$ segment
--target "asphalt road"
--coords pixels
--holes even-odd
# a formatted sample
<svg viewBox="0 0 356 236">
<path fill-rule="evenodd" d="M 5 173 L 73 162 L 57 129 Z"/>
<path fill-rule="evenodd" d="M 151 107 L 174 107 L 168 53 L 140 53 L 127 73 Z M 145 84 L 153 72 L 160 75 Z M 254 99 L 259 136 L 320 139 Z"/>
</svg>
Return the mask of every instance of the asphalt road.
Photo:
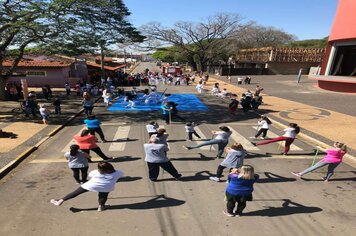
<svg viewBox="0 0 356 236">
<path fill-rule="evenodd" d="M 110 193 L 108 203 L 111 207 L 103 212 L 97 212 L 97 197 L 95 193 L 86 193 L 57 207 L 49 203 L 49 199 L 61 197 L 78 187 L 72 177 L 63 157 L 63 153 L 74 135 L 83 128 L 81 117 L 50 139 L 10 176 L 0 181 L 0 235 L 117 235 L 271 235 L 353 235 L 356 229 L 354 222 L 356 209 L 353 203 L 355 196 L 355 170 L 347 165 L 341 164 L 336 171 L 335 180 L 327 183 L 320 180 L 323 174 L 324 169 L 305 176 L 304 180 L 294 178 L 289 172 L 304 169 L 311 164 L 313 156 L 312 151 L 313 147 L 297 139 L 291 156 L 268 155 L 264 152 L 280 152 L 279 144 L 272 144 L 254 149 L 249 143 L 248 137 L 253 135 L 258 116 L 253 113 L 241 114 L 230 118 L 226 113 L 227 102 L 206 94 L 199 97 L 209 108 L 209 112 L 180 112 L 186 120 L 200 122 L 198 132 L 207 138 L 211 135 L 210 131 L 222 124 L 230 126 L 234 133 L 229 144 L 239 140 L 251 154 L 244 162 L 254 166 L 261 179 L 255 186 L 254 201 L 248 203 L 243 216 L 230 218 L 222 214 L 225 204 L 224 198 L 225 182 L 218 183 L 209 180 L 209 175 L 214 173 L 221 160 L 214 159 L 217 150 L 201 149 L 187 151 L 181 147 L 191 142 L 185 140 L 186 136 L 183 123 L 175 122 L 171 125 L 164 125 L 169 134 L 170 158 L 183 177 L 181 181 L 174 180 L 165 172 L 161 172 L 158 182 L 153 183 L 148 180 L 146 164 L 143 159 L 143 144 L 148 139 L 144 124 L 155 118 L 163 126 L 159 112 L 141 113 L 137 112 L 115 113 L 106 112 L 104 106 L 96 107 L 94 111 L 103 122 L 103 129 L 108 140 L 130 137 L 130 141 L 107 142 L 99 144 L 106 154 L 117 157 L 113 163 L 116 168 L 125 172 L 126 177 L 119 181 L 114 192 Z M 168 93 L 194 93 L 194 86 L 169 86 Z M 283 132 L 272 126 L 270 135 Z M 149 67 L 145 63 L 136 70 Z M 95 169 L 95 163 L 92 163 L 89 170 Z M 160 86 L 159 91 L 165 89 Z"/>
</svg>

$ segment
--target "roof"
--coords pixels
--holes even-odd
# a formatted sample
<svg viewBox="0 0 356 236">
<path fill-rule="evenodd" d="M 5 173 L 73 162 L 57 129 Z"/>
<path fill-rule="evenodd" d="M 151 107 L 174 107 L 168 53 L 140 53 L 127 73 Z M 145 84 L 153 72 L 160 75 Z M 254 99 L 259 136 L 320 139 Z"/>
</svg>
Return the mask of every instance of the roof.
<svg viewBox="0 0 356 236">
<path fill-rule="evenodd" d="M 107 70 L 113 71 L 117 70 L 121 68 L 123 68 L 127 65 L 126 64 L 122 64 L 124 65 L 120 65 L 115 67 L 108 66 L 104 66 L 104 69 Z M 92 66 L 94 67 L 101 68 L 101 64 L 98 64 L 94 62 L 86 61 L 88 62 L 86 62 L 88 66 Z"/>
<path fill-rule="evenodd" d="M 18 67 L 67 67 L 71 65 L 72 63 L 73 62 L 63 61 L 44 60 L 21 60 L 17 66 Z M 8 67 L 12 66 L 13 61 L 4 61 L 3 64 L 4 67 Z"/>
</svg>

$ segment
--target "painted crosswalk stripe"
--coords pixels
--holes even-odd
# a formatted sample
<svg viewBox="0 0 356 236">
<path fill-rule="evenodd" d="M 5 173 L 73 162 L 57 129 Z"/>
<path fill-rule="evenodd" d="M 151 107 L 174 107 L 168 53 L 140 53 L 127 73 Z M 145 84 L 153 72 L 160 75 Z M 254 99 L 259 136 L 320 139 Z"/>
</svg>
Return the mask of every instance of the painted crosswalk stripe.
<svg viewBox="0 0 356 236">
<path fill-rule="evenodd" d="M 199 127 L 196 126 L 195 129 L 197 133 L 202 137 L 200 138 L 206 140 L 208 139 L 204 134 Z M 211 148 L 211 150 L 215 150 L 214 145 L 212 147 L 210 145 L 206 146 L 200 147 L 201 150 L 210 150 L 210 146 Z M 196 141 L 196 142 L 198 145 L 204 142 L 205 141 Z"/>
<path fill-rule="evenodd" d="M 267 137 L 271 138 L 275 138 L 281 136 L 274 133 L 270 130 L 268 130 Z M 299 151 L 304 150 L 300 148 L 294 144 L 293 143 L 290 147 L 290 150 L 297 151 Z M 257 129 L 257 126 L 253 126 L 254 129 Z"/>
<path fill-rule="evenodd" d="M 114 141 L 116 140 L 120 140 L 128 138 L 129 133 L 130 129 L 130 126 L 119 126 L 117 130 L 115 135 L 113 139 Z M 124 151 L 126 144 L 126 142 L 113 142 L 110 144 L 109 151 Z"/>
<path fill-rule="evenodd" d="M 75 141 L 74 139 L 70 139 L 72 140 L 63 148 L 61 152 L 64 153 L 69 151 L 70 150 L 70 146 L 77 143 Z M 84 127 L 80 129 L 81 130 L 76 133 L 79 135 L 80 135 L 83 130 L 87 128 L 85 127 Z"/>
<path fill-rule="evenodd" d="M 236 142 L 242 144 L 242 146 L 245 148 L 243 149 L 257 151 L 260 149 L 251 144 L 250 140 L 247 139 L 236 131 L 230 126 L 227 127 L 232 131 L 232 133 L 230 137 Z"/>
</svg>

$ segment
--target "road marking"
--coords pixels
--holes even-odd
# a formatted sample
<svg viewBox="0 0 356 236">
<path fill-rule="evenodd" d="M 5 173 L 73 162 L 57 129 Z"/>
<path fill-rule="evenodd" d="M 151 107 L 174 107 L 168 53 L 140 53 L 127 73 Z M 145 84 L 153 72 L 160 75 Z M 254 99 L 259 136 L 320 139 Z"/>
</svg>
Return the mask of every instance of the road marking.
<svg viewBox="0 0 356 236">
<path fill-rule="evenodd" d="M 201 137 L 201 139 L 207 140 L 208 139 L 197 125 L 195 128 L 195 129 L 197 132 Z M 210 146 L 211 147 L 211 150 L 215 150 L 214 145 L 211 146 L 212 145 L 210 145 L 206 146 L 200 147 L 201 150 L 210 150 Z M 205 141 L 196 141 L 196 142 L 198 145 L 204 142 Z"/>
<path fill-rule="evenodd" d="M 64 158 L 60 158 L 62 159 L 44 159 L 34 160 L 29 163 L 33 164 L 37 164 L 54 163 L 65 163 L 69 162 Z M 102 161 L 102 159 L 100 158 L 91 158 L 92 161 Z"/>
<path fill-rule="evenodd" d="M 74 139 L 71 139 L 69 143 L 63 148 L 61 152 L 64 153 L 70 151 L 70 146 L 77 143 L 75 141 Z M 77 133 L 79 136 L 81 132 L 85 129 L 87 128 L 85 127 L 83 127 L 80 129 L 81 130 L 77 132 Z"/>
<path fill-rule="evenodd" d="M 227 127 L 232 131 L 231 138 L 236 142 L 242 144 L 243 148 L 247 150 L 252 150 L 256 151 L 260 150 L 260 149 L 256 147 L 251 144 L 250 140 L 246 139 L 245 137 L 241 135 L 230 126 Z"/>
<path fill-rule="evenodd" d="M 130 129 L 130 126 L 121 126 L 119 127 L 118 127 L 117 131 L 113 139 L 113 141 L 118 140 L 129 138 L 128 137 Z M 124 151 L 126 144 L 126 142 L 114 142 L 110 144 L 109 151 Z"/>
<path fill-rule="evenodd" d="M 267 135 L 267 137 L 271 138 L 275 138 L 280 136 L 276 134 L 270 130 L 268 130 Z M 297 146 L 293 144 L 290 146 L 290 150 L 297 151 L 299 151 L 304 150 L 302 149 Z M 253 126 L 254 129 L 257 129 L 257 126 Z M 278 142 L 281 143 L 283 142 Z M 266 139 L 265 141 L 267 141 Z"/>
<path fill-rule="evenodd" d="M 99 126 L 120 126 L 128 124 L 125 122 L 117 122 L 115 123 L 103 123 Z"/>
</svg>

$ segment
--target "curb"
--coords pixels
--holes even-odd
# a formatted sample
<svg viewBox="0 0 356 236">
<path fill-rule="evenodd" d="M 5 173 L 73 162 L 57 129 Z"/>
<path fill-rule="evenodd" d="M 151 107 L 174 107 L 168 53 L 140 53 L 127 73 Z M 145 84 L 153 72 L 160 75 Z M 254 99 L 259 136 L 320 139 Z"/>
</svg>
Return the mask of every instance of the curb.
<svg viewBox="0 0 356 236">
<path fill-rule="evenodd" d="M 53 130 L 49 133 L 48 132 L 47 136 L 42 139 L 33 146 L 29 148 L 19 155 L 12 161 L 2 168 L 0 170 L 0 180 L 3 178 L 14 169 L 23 161 L 29 156 L 37 150 L 39 146 L 40 146 L 51 137 L 58 133 L 61 130 L 69 123 L 75 119 L 77 117 L 84 112 L 84 108 L 83 108 L 75 114 L 68 118 L 63 124 L 58 126 Z M 95 103 L 101 99 L 101 97 L 100 97 L 95 100 Z"/>
</svg>

